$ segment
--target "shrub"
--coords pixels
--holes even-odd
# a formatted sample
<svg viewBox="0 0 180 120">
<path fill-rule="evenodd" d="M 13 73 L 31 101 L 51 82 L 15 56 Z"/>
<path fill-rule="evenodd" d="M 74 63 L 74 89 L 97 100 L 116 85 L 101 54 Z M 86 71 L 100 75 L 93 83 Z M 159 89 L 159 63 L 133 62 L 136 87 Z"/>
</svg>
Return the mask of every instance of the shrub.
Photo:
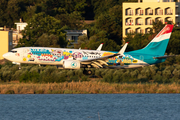
<svg viewBox="0 0 180 120">
<path fill-rule="evenodd" d="M 88 76 L 84 75 L 81 77 L 81 81 L 89 81 L 88 78 Z"/>
<path fill-rule="evenodd" d="M 130 74 L 131 77 L 133 78 L 137 78 L 137 77 L 139 73 L 140 72 L 136 69 L 137 70 L 132 71 Z"/>
<path fill-rule="evenodd" d="M 75 75 L 77 75 L 80 79 L 82 75 L 83 77 L 83 70 L 81 69 L 77 69 L 79 70 L 75 70 Z"/>
<path fill-rule="evenodd" d="M 40 72 L 40 74 L 39 78 L 40 82 L 45 82 L 46 83 L 50 82 L 54 82 L 54 78 L 57 76 L 54 76 L 54 72 L 57 72 L 58 71 L 56 67 L 54 66 L 47 66 L 47 68 L 46 66 L 44 70 Z"/>
<path fill-rule="evenodd" d="M 153 65 L 154 66 L 150 66 L 149 68 L 151 72 L 151 77 L 152 77 L 157 73 L 158 67 L 157 67 Z"/>
<path fill-rule="evenodd" d="M 5 60 L 5 65 L 8 66 L 13 66 L 12 62 L 7 60 Z"/>
<path fill-rule="evenodd" d="M 30 71 L 30 69 L 34 66 L 24 66 L 20 68 L 24 71 Z"/>
<path fill-rule="evenodd" d="M 146 78 L 151 79 L 151 71 L 149 67 L 143 67 L 143 68 L 141 72 L 142 75 L 148 77 Z"/>
<path fill-rule="evenodd" d="M 26 83 L 27 82 L 32 82 L 36 83 L 40 82 L 39 79 L 39 73 L 35 71 L 31 72 L 25 71 L 27 72 L 25 72 L 20 76 L 19 81 L 22 82 Z"/>
<path fill-rule="evenodd" d="M 78 82 L 79 80 L 78 76 L 71 76 L 70 79 L 70 81 L 73 81 Z"/>
<path fill-rule="evenodd" d="M 162 76 L 159 74 L 157 74 L 154 76 L 153 77 L 154 82 L 163 83 Z"/>
<path fill-rule="evenodd" d="M 18 65 L 14 65 L 10 68 L 8 69 L 13 72 L 11 73 L 13 74 L 17 71 L 19 70 L 19 66 Z"/>
<path fill-rule="evenodd" d="M 164 77 L 162 79 L 163 83 L 170 83 L 171 82 L 170 78 Z"/>
<path fill-rule="evenodd" d="M 74 70 L 70 70 L 67 72 L 67 76 L 70 77 L 74 76 L 75 74 L 74 75 Z"/>
<path fill-rule="evenodd" d="M 173 82 L 180 84 L 180 79 L 176 77 L 172 77 L 170 80 L 171 83 L 175 83 Z"/>
<path fill-rule="evenodd" d="M 176 69 L 173 69 L 175 70 L 171 73 L 175 76 L 173 77 L 180 78 L 180 71 Z"/>
<path fill-rule="evenodd" d="M 99 70 L 98 68 L 95 72 L 95 76 L 100 77 L 102 77 L 101 72 L 100 68 Z"/>
<path fill-rule="evenodd" d="M 53 79 L 53 82 L 60 83 L 61 82 L 65 82 L 66 80 L 66 73 L 62 71 L 58 72 L 59 71 L 54 71 L 56 72 L 53 72 L 51 76 L 52 76 L 54 77 L 50 79 Z"/>
<path fill-rule="evenodd" d="M 179 55 L 175 57 L 175 60 L 177 64 L 180 64 L 180 55 Z"/>
<path fill-rule="evenodd" d="M 2 73 L 4 71 L 8 71 L 10 67 L 11 66 L 6 65 L 1 68 Z"/>
<path fill-rule="evenodd" d="M 10 71 L 3 71 L 2 74 L 2 80 L 5 82 L 10 81 L 12 76 L 12 72 Z"/>
<path fill-rule="evenodd" d="M 20 76 L 19 81 L 20 82 L 25 82 L 23 83 L 29 82 L 31 76 L 30 75 L 27 70 L 26 72 L 25 72 Z"/>
<path fill-rule="evenodd" d="M 39 72 L 39 66 L 35 66 L 31 67 L 31 68 L 29 72 L 31 72 L 36 71 L 34 72 Z"/>
<path fill-rule="evenodd" d="M 21 75 L 23 72 L 22 70 L 18 70 L 13 74 L 12 79 L 13 80 L 19 80 Z"/>
<path fill-rule="evenodd" d="M 114 82 L 113 79 L 113 77 L 111 73 L 107 73 L 103 78 L 104 83 L 105 82 L 109 82 L 110 83 Z"/>
<path fill-rule="evenodd" d="M 130 73 L 132 73 L 128 70 L 130 69 L 127 69 L 126 72 L 125 72 L 121 75 L 122 79 L 122 82 L 129 82 L 130 77 L 131 79 Z"/>
<path fill-rule="evenodd" d="M 137 80 L 138 82 L 142 82 L 143 83 L 148 82 L 149 79 L 148 79 L 146 75 L 139 74 Z"/>
<path fill-rule="evenodd" d="M 120 75 L 114 75 L 113 78 L 112 82 L 119 83 L 123 80 L 122 79 Z"/>
<path fill-rule="evenodd" d="M 163 71 L 162 72 L 163 77 L 167 78 L 168 80 L 171 76 L 171 71 L 167 69 L 166 69 Z"/>
<path fill-rule="evenodd" d="M 109 74 L 109 69 L 103 69 L 101 73 L 101 75 L 104 77 L 108 72 Z"/>
<path fill-rule="evenodd" d="M 7 94 L 15 94 L 14 90 L 8 90 L 4 93 Z"/>
</svg>

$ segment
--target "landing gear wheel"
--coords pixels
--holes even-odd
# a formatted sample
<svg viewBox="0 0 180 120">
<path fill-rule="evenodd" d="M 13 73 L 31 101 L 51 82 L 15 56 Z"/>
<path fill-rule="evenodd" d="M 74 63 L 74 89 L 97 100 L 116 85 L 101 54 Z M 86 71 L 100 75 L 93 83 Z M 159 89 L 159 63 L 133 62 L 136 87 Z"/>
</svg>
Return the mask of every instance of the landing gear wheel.
<svg viewBox="0 0 180 120">
<path fill-rule="evenodd" d="M 91 75 L 92 73 L 92 71 L 90 70 L 85 70 L 84 69 L 83 74 L 87 75 Z"/>
<path fill-rule="evenodd" d="M 92 71 L 91 70 L 87 70 L 87 74 L 90 75 L 92 74 Z"/>
</svg>

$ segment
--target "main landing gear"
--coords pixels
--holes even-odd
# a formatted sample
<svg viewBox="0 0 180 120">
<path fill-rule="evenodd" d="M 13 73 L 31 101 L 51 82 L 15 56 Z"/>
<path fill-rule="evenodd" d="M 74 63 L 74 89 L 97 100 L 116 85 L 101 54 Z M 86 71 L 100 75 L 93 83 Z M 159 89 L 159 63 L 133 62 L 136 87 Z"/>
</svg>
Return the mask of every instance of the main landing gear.
<svg viewBox="0 0 180 120">
<path fill-rule="evenodd" d="M 86 70 L 84 67 L 83 74 L 87 75 L 91 75 L 92 73 L 92 71 L 90 70 Z"/>
</svg>

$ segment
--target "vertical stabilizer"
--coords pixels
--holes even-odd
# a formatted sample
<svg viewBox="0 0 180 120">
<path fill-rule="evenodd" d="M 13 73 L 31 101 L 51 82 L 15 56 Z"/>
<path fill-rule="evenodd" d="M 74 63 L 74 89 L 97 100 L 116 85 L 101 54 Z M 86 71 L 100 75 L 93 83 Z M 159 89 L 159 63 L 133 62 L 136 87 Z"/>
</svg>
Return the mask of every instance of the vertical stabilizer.
<svg viewBox="0 0 180 120">
<path fill-rule="evenodd" d="M 142 49 L 129 52 L 130 53 L 146 54 L 153 55 L 162 56 L 164 55 L 169 41 L 171 34 L 171 33 L 173 29 L 173 25 L 169 24 L 167 24 L 154 38 L 147 46 Z"/>
</svg>

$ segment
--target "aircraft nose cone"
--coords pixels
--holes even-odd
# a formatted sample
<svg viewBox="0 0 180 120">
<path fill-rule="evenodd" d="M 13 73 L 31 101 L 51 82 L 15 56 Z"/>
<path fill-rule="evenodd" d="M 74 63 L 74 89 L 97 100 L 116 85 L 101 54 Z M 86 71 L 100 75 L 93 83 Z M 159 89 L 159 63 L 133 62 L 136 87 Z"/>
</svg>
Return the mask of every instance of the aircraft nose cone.
<svg viewBox="0 0 180 120">
<path fill-rule="evenodd" d="M 9 54 L 10 53 L 6 53 L 2 55 L 4 56 L 3 57 L 6 59 L 8 58 Z"/>
</svg>

